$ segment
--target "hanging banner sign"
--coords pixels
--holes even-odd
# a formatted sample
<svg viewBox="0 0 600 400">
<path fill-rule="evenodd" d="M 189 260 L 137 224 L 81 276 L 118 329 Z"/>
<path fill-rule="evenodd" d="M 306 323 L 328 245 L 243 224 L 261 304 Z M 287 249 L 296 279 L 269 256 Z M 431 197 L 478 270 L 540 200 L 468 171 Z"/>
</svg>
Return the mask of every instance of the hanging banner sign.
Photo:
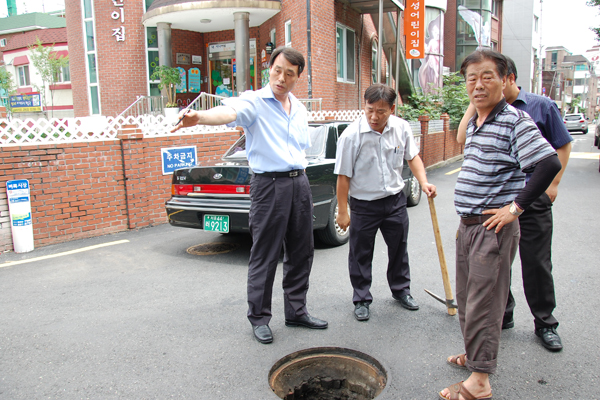
<svg viewBox="0 0 600 400">
<path fill-rule="evenodd" d="M 425 0 L 406 0 L 406 7 L 404 13 L 404 33 L 406 37 L 406 59 L 420 59 L 425 57 Z"/>
</svg>

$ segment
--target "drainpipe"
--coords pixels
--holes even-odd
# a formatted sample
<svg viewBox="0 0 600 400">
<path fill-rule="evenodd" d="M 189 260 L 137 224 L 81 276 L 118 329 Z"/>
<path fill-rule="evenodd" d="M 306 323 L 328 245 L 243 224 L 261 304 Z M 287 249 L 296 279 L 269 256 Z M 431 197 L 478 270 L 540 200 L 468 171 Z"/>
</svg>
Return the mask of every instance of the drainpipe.
<svg viewBox="0 0 600 400">
<path fill-rule="evenodd" d="M 307 66 L 308 88 L 308 99 L 312 98 L 312 78 L 311 55 L 312 57 L 311 50 L 311 0 L 306 0 L 307 25 Z M 311 107 L 311 111 L 315 111 Z"/>
</svg>

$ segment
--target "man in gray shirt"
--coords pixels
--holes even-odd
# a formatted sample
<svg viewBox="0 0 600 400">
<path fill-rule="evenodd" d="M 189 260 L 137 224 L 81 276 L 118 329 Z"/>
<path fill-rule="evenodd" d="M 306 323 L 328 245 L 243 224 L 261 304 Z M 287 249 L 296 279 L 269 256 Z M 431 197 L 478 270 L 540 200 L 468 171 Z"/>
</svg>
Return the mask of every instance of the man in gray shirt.
<svg viewBox="0 0 600 400">
<path fill-rule="evenodd" d="M 350 228 L 349 270 L 351 283 L 354 289 L 353 300 L 355 307 L 354 315 L 358 321 L 369 320 L 369 308 L 373 298 L 370 292 L 372 277 L 372 261 L 376 234 L 380 229 L 388 248 L 388 264 L 387 277 L 393 298 L 399 301 L 402 306 L 410 310 L 417 310 L 419 306 L 410 294 L 410 274 L 407 249 L 408 219 L 406 208 L 407 200 L 402 190 L 404 186 L 402 177 L 403 163 L 405 159 L 427 196 L 436 197 L 436 187 L 427 181 L 424 166 L 418 154 L 418 150 L 408 123 L 393 115 L 396 94 L 391 87 L 376 83 L 365 91 L 365 115 L 346 129 L 338 141 L 335 170 L 338 176 L 337 185 L 338 214 L 336 221 L 342 229 Z M 347 209 L 350 194 L 350 216 Z"/>
</svg>

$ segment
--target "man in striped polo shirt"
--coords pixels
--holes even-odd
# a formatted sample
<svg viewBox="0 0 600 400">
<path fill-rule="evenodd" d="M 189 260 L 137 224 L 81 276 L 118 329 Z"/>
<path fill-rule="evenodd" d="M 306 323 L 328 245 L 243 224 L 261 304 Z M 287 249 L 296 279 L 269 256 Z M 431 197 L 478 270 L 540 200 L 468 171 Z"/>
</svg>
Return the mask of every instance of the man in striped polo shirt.
<svg viewBox="0 0 600 400">
<path fill-rule="evenodd" d="M 535 332 L 544 347 L 552 351 L 559 351 L 563 348 L 561 339 L 556 330 L 559 324 L 553 313 L 556 306 L 551 255 L 553 224 L 552 206 L 557 196 L 558 186 L 568 162 L 571 149 L 572 138 L 565 126 L 556 103 L 549 98 L 521 90 L 516 84 L 517 70 L 513 60 L 506 56 L 508 65 L 506 87 L 503 92 L 507 102 L 516 108 L 525 111 L 535 122 L 542 135 L 557 152 L 562 168 L 546 191 L 519 217 L 520 233 L 519 252 L 521 260 L 522 277 L 525 296 L 534 319 Z M 509 329 L 514 327 L 513 313 L 515 306 L 515 301 L 510 291 L 501 329 Z M 475 114 L 475 107 L 470 105 L 460 124 L 457 135 L 457 142 L 464 144 L 466 139 L 466 130 L 468 122 Z"/>
<path fill-rule="evenodd" d="M 545 191 L 561 168 L 561 164 L 554 150 L 542 136 L 532 119 L 524 112 L 507 104 L 502 94 L 506 84 L 507 61 L 503 54 L 490 50 L 479 50 L 466 57 L 461 66 L 470 99 L 476 110 L 475 116 L 469 121 L 464 153 L 465 157 L 455 188 L 455 208 L 461 219 L 457 233 L 456 250 L 456 294 L 460 323 L 466 353 L 447 358 L 450 364 L 468 369 L 472 373 L 466 381 L 449 386 L 438 394 L 443 399 L 488 399 L 492 396 L 488 375 L 496 371 L 502 320 L 509 292 L 511 265 L 516 254 L 520 233 L 517 217 Z M 532 172 L 531 178 L 525 185 L 525 172 Z"/>
</svg>

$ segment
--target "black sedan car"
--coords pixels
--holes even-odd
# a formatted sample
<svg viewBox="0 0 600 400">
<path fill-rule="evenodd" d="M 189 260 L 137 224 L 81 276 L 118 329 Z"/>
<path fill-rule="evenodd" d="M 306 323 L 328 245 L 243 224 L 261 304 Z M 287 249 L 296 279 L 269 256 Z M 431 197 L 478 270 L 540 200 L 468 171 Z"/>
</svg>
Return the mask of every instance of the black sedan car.
<svg viewBox="0 0 600 400">
<path fill-rule="evenodd" d="M 222 233 L 237 232 L 249 232 L 248 219 L 250 204 L 250 179 L 252 173 L 248 165 L 245 149 L 245 136 L 241 136 L 224 155 L 221 162 L 177 170 L 173 173 L 171 197 L 165 204 L 169 223 L 176 226 L 200 229 Z M 313 225 L 316 237 L 326 244 L 334 246 L 342 245 L 348 241 L 348 230 L 342 230 L 335 221 L 337 213 L 336 184 L 337 177 L 334 173 L 337 140 L 350 122 L 328 121 L 309 124 L 312 145 L 306 152 L 308 163 L 306 171 L 311 187 L 314 206 L 313 213 Z M 421 187 L 406 164 L 403 171 L 405 183 L 404 191 L 407 197 L 409 206 L 418 205 L 421 195 Z"/>
</svg>

